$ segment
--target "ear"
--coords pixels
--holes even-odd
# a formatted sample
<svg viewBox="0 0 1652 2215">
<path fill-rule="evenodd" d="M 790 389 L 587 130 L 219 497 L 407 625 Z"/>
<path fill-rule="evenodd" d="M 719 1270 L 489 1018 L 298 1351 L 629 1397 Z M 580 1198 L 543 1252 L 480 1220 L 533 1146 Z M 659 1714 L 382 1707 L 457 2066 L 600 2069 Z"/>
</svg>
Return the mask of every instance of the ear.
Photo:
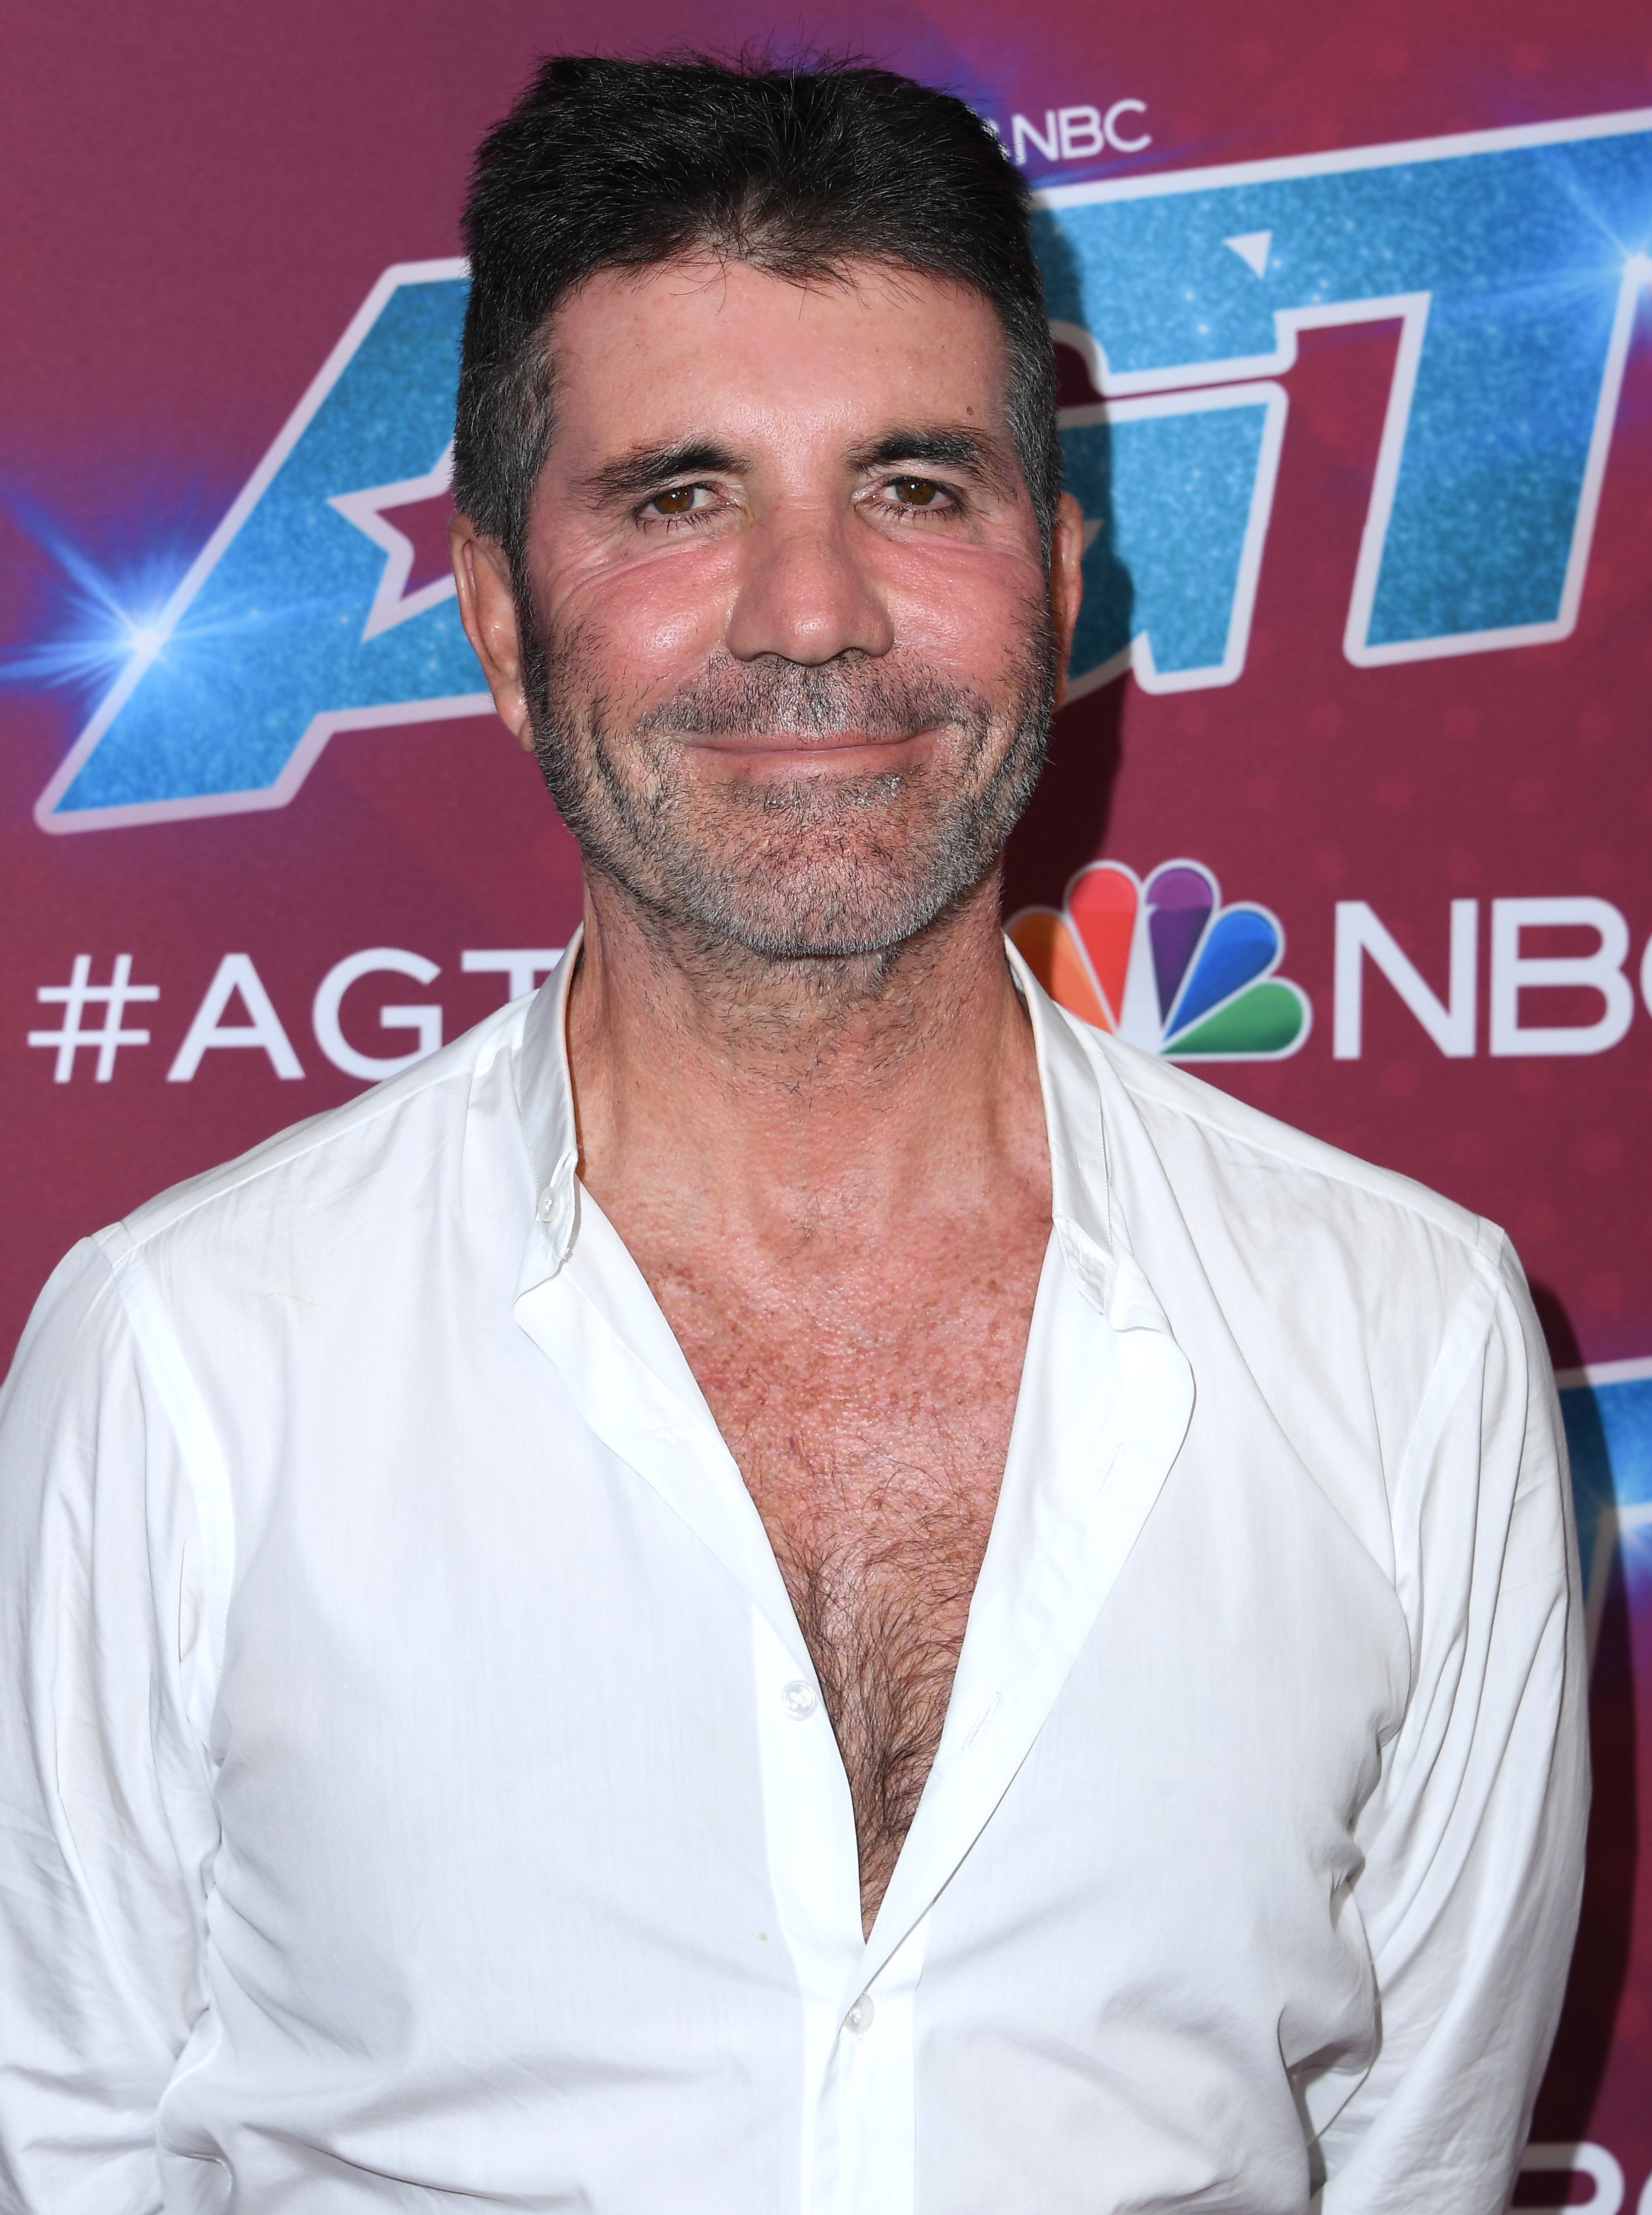
<svg viewBox="0 0 1652 2215">
<path fill-rule="evenodd" d="M 1068 664 L 1082 597 L 1081 564 L 1084 549 L 1084 518 L 1079 503 L 1070 493 L 1061 495 L 1053 525 L 1050 558 L 1050 608 L 1057 654 L 1057 673 L 1055 704 L 1058 709 L 1066 697 L 1068 688 Z"/>
<path fill-rule="evenodd" d="M 498 713 L 527 750 L 533 745 L 528 704 L 523 687 L 521 640 L 509 566 L 499 542 L 479 532 L 468 517 L 458 513 L 450 525 L 450 544 L 461 617 L 465 633 L 479 660 Z"/>
</svg>

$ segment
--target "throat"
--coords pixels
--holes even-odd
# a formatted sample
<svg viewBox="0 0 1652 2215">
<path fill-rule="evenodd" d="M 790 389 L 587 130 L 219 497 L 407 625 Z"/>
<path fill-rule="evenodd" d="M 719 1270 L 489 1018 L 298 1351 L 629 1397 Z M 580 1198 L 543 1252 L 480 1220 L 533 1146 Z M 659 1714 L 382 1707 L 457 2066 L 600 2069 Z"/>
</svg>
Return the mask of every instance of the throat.
<svg viewBox="0 0 1652 2215">
<path fill-rule="evenodd" d="M 991 1519 L 976 1501 L 959 1499 L 925 1514 L 921 1528 L 825 1546 L 782 1539 L 777 1553 L 802 1633 L 808 1646 L 847 1776 L 856 1825 L 863 1931 L 869 1935 L 917 1809 L 938 1749 Z"/>
</svg>

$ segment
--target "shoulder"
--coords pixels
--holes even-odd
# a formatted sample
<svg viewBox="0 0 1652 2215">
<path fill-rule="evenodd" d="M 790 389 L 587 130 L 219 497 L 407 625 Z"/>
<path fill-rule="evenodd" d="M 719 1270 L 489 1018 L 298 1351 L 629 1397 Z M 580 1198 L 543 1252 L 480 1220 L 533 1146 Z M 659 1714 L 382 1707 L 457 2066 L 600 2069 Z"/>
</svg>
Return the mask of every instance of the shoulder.
<svg viewBox="0 0 1652 2215">
<path fill-rule="evenodd" d="M 324 1223 L 328 1239 L 344 1238 L 416 1193 L 425 1210 L 458 1171 L 462 1157 L 475 1145 L 477 1123 L 498 1125 L 500 1120 L 517 1126 L 511 1066 L 528 1002 L 509 1004 L 438 1052 L 342 1105 L 292 1126 L 239 1157 L 164 1191 L 96 1236 L 95 1242 L 114 1269 L 141 1257 L 153 1267 L 166 1257 L 286 1249 Z"/>
<path fill-rule="evenodd" d="M 1411 1178 L 1359 1158 L 1245 1103 L 1183 1068 L 1068 1018 L 1101 1071 L 1128 1101 L 1143 1136 L 1173 1179 L 1196 1180 L 1221 1201 L 1226 1221 L 1275 1234 L 1287 1227 L 1300 1236 L 1343 1234 L 1355 1226 L 1379 1241 L 1379 1250 L 1434 1250 L 1465 1267 L 1475 1256 L 1497 1268 L 1508 1242 L 1496 1225 Z"/>
<path fill-rule="evenodd" d="M 1467 1433 L 1478 1439 L 1484 1419 L 1553 1426 L 1547 1357 L 1520 1265 L 1502 1230 L 1422 1184 L 1349 1155 L 1237 1101 L 1196 1077 L 1081 1025 L 1074 1026 L 1100 1081 L 1110 1185 L 1123 1231 L 1192 1364 L 1214 1420 L 1227 1421 L 1258 1396 L 1303 1464 L 1378 1562 L 1392 1565 L 1392 1515 L 1405 1470 L 1451 1407 L 1466 1409 Z M 1473 1453 L 1450 1480 L 1473 1494 Z"/>
<path fill-rule="evenodd" d="M 1501 1229 L 1420 1183 L 1347 1154 L 1237 1101 L 1197 1077 L 1081 1025 L 1074 1026 L 1100 1081 L 1111 1197 L 1125 1236 L 1177 1327 L 1199 1345 L 1230 1347 L 1277 1409 L 1292 1408 L 1294 1428 L 1310 1402 L 1319 1402 L 1326 1433 L 1368 1424 L 1382 1434 L 1386 1456 L 1408 1431 L 1436 1373 L 1466 1376 L 1496 1337 L 1538 1341 L 1520 1267 Z"/>
</svg>

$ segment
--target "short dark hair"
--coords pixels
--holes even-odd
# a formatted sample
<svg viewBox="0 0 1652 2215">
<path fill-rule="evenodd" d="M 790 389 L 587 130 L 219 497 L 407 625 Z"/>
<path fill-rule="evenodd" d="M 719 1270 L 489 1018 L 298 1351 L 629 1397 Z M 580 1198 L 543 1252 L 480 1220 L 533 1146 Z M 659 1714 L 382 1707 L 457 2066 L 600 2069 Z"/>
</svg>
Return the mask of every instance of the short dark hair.
<svg viewBox="0 0 1652 2215">
<path fill-rule="evenodd" d="M 995 309 L 1008 346 L 1008 424 L 1047 545 L 1061 480 L 1053 347 L 1028 225 L 1029 193 L 991 131 L 960 99 L 859 61 L 813 61 L 803 67 L 704 57 L 636 62 L 560 55 L 543 61 L 519 103 L 481 142 L 464 218 L 472 283 L 464 328 L 454 451 L 456 504 L 519 566 L 530 495 L 551 439 L 553 393 L 546 328 L 560 300 L 601 270 L 657 266 L 705 251 L 801 281 L 839 279 L 853 263 L 872 261 L 972 286 Z"/>
</svg>

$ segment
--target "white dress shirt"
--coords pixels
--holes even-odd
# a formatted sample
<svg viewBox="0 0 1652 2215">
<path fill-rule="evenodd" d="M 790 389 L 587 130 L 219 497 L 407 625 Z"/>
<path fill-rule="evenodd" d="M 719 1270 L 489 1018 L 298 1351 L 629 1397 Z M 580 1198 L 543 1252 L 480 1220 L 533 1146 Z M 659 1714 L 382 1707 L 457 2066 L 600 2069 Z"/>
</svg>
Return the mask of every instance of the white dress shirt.
<svg viewBox="0 0 1652 2215">
<path fill-rule="evenodd" d="M 670 1328 L 618 1236 L 578 1184 L 562 1017 L 569 971 L 407 1073 L 147 1206 L 65 1261 L 34 1316 L 0 1418 L 0 2206 L 30 2215 L 350 2215 L 447 2206 L 617 2215 L 1497 2215 L 1557 2010 L 1579 1893 L 1587 1781 L 1575 1549 L 1552 1381 L 1519 1269 L 1501 1232 L 1409 1182 L 1355 1162 L 1067 1017 L 1016 965 L 1034 1019 L 1050 1144 L 1054 1212 L 1003 1486 L 933 1770 L 868 1942 L 846 1774 L 765 1530 Z"/>
</svg>

